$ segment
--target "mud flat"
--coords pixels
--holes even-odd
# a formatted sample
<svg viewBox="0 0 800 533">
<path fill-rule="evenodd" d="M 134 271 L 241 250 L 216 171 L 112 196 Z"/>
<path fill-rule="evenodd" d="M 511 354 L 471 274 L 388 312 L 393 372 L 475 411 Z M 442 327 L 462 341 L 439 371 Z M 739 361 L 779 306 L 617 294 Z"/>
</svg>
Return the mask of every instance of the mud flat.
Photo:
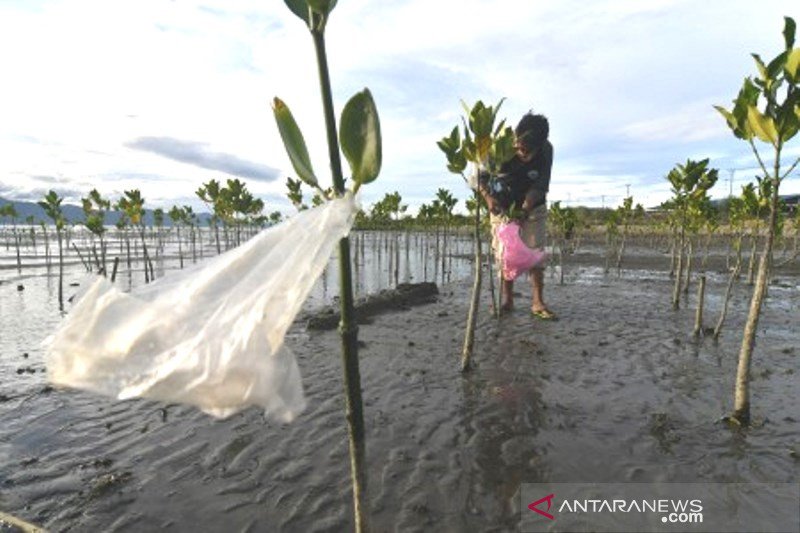
<svg viewBox="0 0 800 533">
<path fill-rule="evenodd" d="M 759 327 L 752 382 L 754 427 L 732 431 L 718 420 L 731 409 L 736 359 L 748 303 L 749 288 L 738 285 L 721 342 L 692 338 L 694 296 L 679 312 L 670 309 L 671 282 L 664 271 L 632 270 L 606 277 L 597 266 L 571 266 L 564 286 L 547 277 L 546 296 L 559 321 L 539 322 L 526 312 L 527 295 L 519 294 L 517 310 L 499 321 L 490 317 L 488 291 L 484 292 L 476 339 L 475 370 L 462 377 L 458 364 L 470 287 L 468 280 L 441 286 L 434 302 L 379 314 L 360 328 L 362 384 L 364 389 L 370 508 L 375 531 L 515 531 L 519 518 L 518 490 L 522 482 L 770 481 L 796 482 L 800 471 L 800 390 L 797 379 L 800 364 L 800 282 L 791 276 L 772 286 Z M 5 339 L 0 360 L 5 385 L 0 388 L 0 510 L 55 531 L 341 531 L 351 529 L 351 502 L 337 331 L 310 331 L 298 320 L 287 341 L 299 359 L 310 407 L 294 423 L 285 426 L 268 421 L 254 408 L 219 422 L 187 407 L 142 401 L 117 402 L 86 393 L 53 389 L 46 385 L 36 328 Z M 706 321 L 715 321 L 726 280 L 712 276 L 707 291 Z M 17 295 L 13 287 L 1 286 L 0 299 Z M 47 329 L 59 321 L 56 316 L 39 318 Z M 526 282 L 517 289 L 527 294 Z"/>
</svg>

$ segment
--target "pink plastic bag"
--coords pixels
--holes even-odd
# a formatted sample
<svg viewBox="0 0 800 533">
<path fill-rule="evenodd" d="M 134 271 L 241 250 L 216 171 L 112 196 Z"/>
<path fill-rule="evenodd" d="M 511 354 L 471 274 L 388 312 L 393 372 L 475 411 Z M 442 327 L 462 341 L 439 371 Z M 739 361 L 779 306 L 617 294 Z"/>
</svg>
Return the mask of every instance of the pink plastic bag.
<svg viewBox="0 0 800 533">
<path fill-rule="evenodd" d="M 497 234 L 497 238 L 500 244 L 502 263 L 502 274 L 504 279 L 510 281 L 515 279 L 532 268 L 539 265 L 546 259 L 547 255 L 542 249 L 533 249 L 528 247 L 522 239 L 520 234 L 521 228 L 517 222 L 514 221 L 498 225 Z"/>
</svg>

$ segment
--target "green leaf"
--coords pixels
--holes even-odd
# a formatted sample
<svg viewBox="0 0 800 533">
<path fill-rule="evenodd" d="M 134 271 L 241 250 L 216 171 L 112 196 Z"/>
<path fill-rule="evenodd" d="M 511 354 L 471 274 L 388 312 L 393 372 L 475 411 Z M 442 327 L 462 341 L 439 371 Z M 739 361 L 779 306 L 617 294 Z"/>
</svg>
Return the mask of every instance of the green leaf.
<svg viewBox="0 0 800 533">
<path fill-rule="evenodd" d="M 306 0 L 308 6 L 314 11 L 322 15 L 327 16 L 334 8 L 336 6 L 337 0 Z"/>
<path fill-rule="evenodd" d="M 459 150 L 461 142 L 460 141 L 460 132 L 458 126 L 455 126 L 452 131 L 450 135 L 443 138 L 436 143 L 442 151 L 449 157 L 457 151 Z"/>
<path fill-rule="evenodd" d="M 307 23 L 307 25 L 310 25 L 309 16 L 309 6 L 306 2 L 306 0 L 284 0 L 289 9 L 297 16 Z"/>
<path fill-rule="evenodd" d="M 458 174 L 462 173 L 465 169 L 467 165 L 467 162 L 462 151 L 460 150 L 452 154 L 452 157 L 448 156 L 448 170 L 453 173 Z"/>
<path fill-rule="evenodd" d="M 273 110 L 277 125 L 286 150 L 293 167 L 299 178 L 312 187 L 318 187 L 318 182 L 314 173 L 304 138 L 290 110 L 283 101 L 275 97 L 273 103 Z"/>
<path fill-rule="evenodd" d="M 761 77 L 761 79 L 766 80 L 768 79 L 768 75 L 766 66 L 763 61 L 758 54 L 751 54 L 755 61 Z"/>
<path fill-rule="evenodd" d="M 767 74 L 769 78 L 770 83 L 774 83 L 782 70 L 784 69 L 788 53 L 784 51 L 772 60 L 767 67 Z"/>
<path fill-rule="evenodd" d="M 350 166 L 353 180 L 357 183 L 364 184 L 373 181 L 379 174 L 382 162 L 382 153 L 380 127 L 378 113 L 370 91 L 366 88 L 350 99 L 345 106 L 341 115 L 339 137 L 342 150 Z"/>
<path fill-rule="evenodd" d="M 790 17 L 784 17 L 785 23 L 783 33 L 787 50 L 792 49 L 794 46 L 796 25 L 794 19 Z"/>
<path fill-rule="evenodd" d="M 773 119 L 762 114 L 754 105 L 748 107 L 747 123 L 750 129 L 756 137 L 763 141 L 776 146 L 778 141 L 778 134 Z"/>
<path fill-rule="evenodd" d="M 723 107 L 718 105 L 712 106 L 725 118 L 729 128 L 735 132 L 738 130 L 738 123 L 736 119 L 733 114 Z"/>
<path fill-rule="evenodd" d="M 714 105 L 714 107 L 725 119 L 729 127 L 735 136 L 738 138 L 747 140 L 752 137 L 747 128 L 746 129 L 746 124 L 742 124 L 735 115 L 721 106 Z"/>
<path fill-rule="evenodd" d="M 784 66 L 785 71 L 789 80 L 795 83 L 798 81 L 798 70 L 800 67 L 800 48 L 796 48 L 788 52 L 785 65 Z"/>
</svg>

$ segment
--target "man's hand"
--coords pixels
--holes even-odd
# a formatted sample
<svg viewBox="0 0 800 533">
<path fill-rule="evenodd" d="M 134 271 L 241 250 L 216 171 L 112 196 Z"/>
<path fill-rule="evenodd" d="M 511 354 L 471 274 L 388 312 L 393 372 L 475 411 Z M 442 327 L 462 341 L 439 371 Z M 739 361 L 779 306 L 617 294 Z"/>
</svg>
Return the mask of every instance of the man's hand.
<svg viewBox="0 0 800 533">
<path fill-rule="evenodd" d="M 483 183 L 479 184 L 479 191 L 483 197 L 486 202 L 488 210 L 493 214 L 497 215 L 501 213 L 502 211 L 497 204 L 495 200 L 489 191 L 488 187 Z"/>
</svg>

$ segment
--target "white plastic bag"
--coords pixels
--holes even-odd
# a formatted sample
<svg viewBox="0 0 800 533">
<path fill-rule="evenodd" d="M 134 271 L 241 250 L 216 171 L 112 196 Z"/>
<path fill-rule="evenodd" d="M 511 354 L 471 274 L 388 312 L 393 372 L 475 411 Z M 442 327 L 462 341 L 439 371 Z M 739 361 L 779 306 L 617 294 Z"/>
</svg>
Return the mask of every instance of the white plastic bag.
<svg viewBox="0 0 800 533">
<path fill-rule="evenodd" d="M 338 240 L 348 234 L 358 209 L 351 195 L 298 214 L 282 224 L 268 228 L 243 245 L 192 268 L 165 277 L 126 294 L 102 277 L 91 284 L 52 337 L 46 341 L 48 377 L 55 384 L 80 388 L 123 399 L 138 397 L 192 404 L 215 417 L 226 417 L 250 405 L 262 406 L 272 417 L 288 422 L 305 407 L 300 374 L 293 354 L 283 344 L 285 334 L 326 264 Z"/>
</svg>

